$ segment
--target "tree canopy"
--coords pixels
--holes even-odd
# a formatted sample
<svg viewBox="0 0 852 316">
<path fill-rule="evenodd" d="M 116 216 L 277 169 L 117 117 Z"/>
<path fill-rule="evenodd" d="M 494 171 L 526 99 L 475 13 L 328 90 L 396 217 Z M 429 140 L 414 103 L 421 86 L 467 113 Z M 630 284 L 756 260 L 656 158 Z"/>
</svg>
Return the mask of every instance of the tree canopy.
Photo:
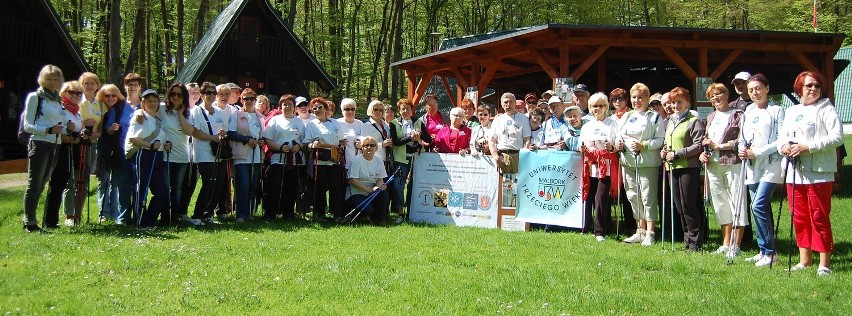
<svg viewBox="0 0 852 316">
<path fill-rule="evenodd" d="M 672 27 L 813 32 L 812 20 L 813 0 L 724 0 L 712 2 L 696 0 L 604 0 L 600 1 L 486 0 L 270 0 L 283 19 L 339 85 L 330 98 L 352 97 L 364 101 L 373 98 L 394 100 L 405 95 L 405 80 L 401 72 L 389 65 L 393 62 L 433 51 L 441 38 L 462 36 L 550 23 L 633 26 Z M 54 5 L 83 51 L 93 71 L 110 82 L 118 82 L 123 73 L 135 71 L 143 75 L 150 86 L 163 87 L 171 82 L 213 19 L 232 0 L 52 0 Z M 817 17 L 819 32 L 849 33 L 852 28 L 849 0 L 819 0 Z M 315 94 L 326 94 L 317 87 L 310 87 Z"/>
</svg>

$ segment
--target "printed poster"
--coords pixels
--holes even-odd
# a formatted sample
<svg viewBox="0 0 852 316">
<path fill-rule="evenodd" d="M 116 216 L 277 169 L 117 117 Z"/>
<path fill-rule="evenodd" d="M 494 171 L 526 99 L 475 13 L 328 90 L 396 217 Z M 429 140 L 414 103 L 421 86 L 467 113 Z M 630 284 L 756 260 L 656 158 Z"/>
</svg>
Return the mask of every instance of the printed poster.
<svg viewBox="0 0 852 316">
<path fill-rule="evenodd" d="M 581 171 L 582 161 L 580 153 L 565 151 L 537 151 L 521 150 L 520 157 L 519 171 L 517 175 L 518 186 L 517 193 L 517 214 L 515 220 L 519 221 L 578 228 L 582 228 L 583 224 L 582 200 L 581 196 L 582 184 L 582 175 Z"/>
<path fill-rule="evenodd" d="M 435 224 L 497 228 L 497 215 L 498 191 L 500 183 L 494 162 L 490 156 L 478 156 L 453 154 L 421 153 L 415 159 L 414 166 L 410 220 L 414 222 L 423 222 Z"/>
</svg>

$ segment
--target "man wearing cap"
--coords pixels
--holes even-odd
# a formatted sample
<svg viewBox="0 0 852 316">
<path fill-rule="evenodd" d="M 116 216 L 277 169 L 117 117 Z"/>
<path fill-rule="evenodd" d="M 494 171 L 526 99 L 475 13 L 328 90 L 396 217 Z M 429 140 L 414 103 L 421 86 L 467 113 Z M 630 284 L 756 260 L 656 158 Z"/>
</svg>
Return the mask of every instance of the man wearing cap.
<svg viewBox="0 0 852 316">
<path fill-rule="evenodd" d="M 242 108 L 242 104 L 240 103 L 241 89 L 237 84 L 233 83 L 228 83 L 226 84 L 231 91 L 231 95 L 228 101 L 228 105 L 231 107 L 227 110 L 231 113 L 236 111 Z"/>
<path fill-rule="evenodd" d="M 309 107 L 308 109 L 309 102 L 304 96 L 299 96 L 295 98 L 296 115 L 305 123 L 305 129 L 308 123 L 317 117 L 313 115 L 313 114 L 309 112 Z"/>
<path fill-rule="evenodd" d="M 588 105 L 588 101 L 590 97 L 590 92 L 585 84 L 578 84 L 574 86 L 573 95 L 573 104 L 579 107 L 583 112 L 587 116 L 584 116 L 584 121 L 587 121 L 586 117 L 591 118 L 588 114 L 589 114 Z"/>
<path fill-rule="evenodd" d="M 537 108 L 538 98 L 535 94 L 531 93 L 527 93 L 524 99 L 525 106 L 526 108 L 524 112 L 529 117 L 536 108 Z"/>
<path fill-rule="evenodd" d="M 432 141 L 441 129 L 449 124 L 448 120 L 440 114 L 437 99 L 435 95 L 430 94 L 425 97 L 424 105 L 426 113 L 419 118 L 415 126 L 419 126 L 420 131 L 424 130 L 428 133 L 421 134 L 421 145 L 428 148 L 432 145 Z M 514 108 L 514 101 L 512 104 L 512 108 Z"/>
<path fill-rule="evenodd" d="M 528 118 L 524 115 L 517 112 L 515 105 L 515 98 L 514 94 L 507 92 L 501 96 L 501 105 L 505 112 L 499 115 L 493 120 L 491 134 L 489 144 L 489 148 L 495 161 L 499 172 L 504 173 L 517 173 L 519 161 L 519 149 L 529 147 L 531 134 L 530 124 Z"/>
<path fill-rule="evenodd" d="M 565 105 L 558 96 L 552 96 L 548 101 L 548 105 L 551 113 L 553 113 L 551 117 L 544 122 L 544 146 L 549 149 L 553 150 L 557 150 L 561 149 L 565 139 L 564 134 L 566 132 L 567 124 L 564 118 L 564 113 Z"/>
<path fill-rule="evenodd" d="M 738 109 L 745 112 L 747 105 L 751 103 L 750 97 L 747 90 L 747 80 L 751 77 L 750 73 L 746 72 L 738 72 L 735 76 L 731 83 L 734 85 L 735 90 L 739 96 L 737 99 L 729 103 L 729 106 L 734 109 Z"/>
</svg>

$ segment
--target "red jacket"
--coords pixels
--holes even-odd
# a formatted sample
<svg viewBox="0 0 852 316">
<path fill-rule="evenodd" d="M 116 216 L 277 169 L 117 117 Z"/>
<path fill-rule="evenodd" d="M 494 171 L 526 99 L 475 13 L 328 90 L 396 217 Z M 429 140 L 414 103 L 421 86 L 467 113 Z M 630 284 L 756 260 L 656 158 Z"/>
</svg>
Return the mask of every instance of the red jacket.
<svg viewBox="0 0 852 316">
<path fill-rule="evenodd" d="M 438 132 L 434 141 L 434 143 L 439 153 L 459 153 L 460 150 L 469 148 L 469 144 L 472 132 L 468 126 L 461 126 L 458 130 L 457 136 L 454 141 L 450 139 L 452 131 L 449 126 L 446 126 Z"/>
</svg>

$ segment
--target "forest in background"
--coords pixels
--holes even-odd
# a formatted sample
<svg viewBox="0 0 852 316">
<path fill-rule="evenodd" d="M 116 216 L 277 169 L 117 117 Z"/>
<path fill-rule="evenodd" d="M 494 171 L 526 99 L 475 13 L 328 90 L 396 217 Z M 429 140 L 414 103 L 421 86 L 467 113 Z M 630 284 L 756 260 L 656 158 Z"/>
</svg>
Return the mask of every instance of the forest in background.
<svg viewBox="0 0 852 316">
<path fill-rule="evenodd" d="M 404 73 L 389 65 L 394 62 L 434 51 L 441 39 L 551 23 L 571 24 L 813 32 L 812 22 L 813 0 L 722 0 L 710 2 L 701 0 L 611 0 L 593 1 L 564 0 L 556 1 L 534 0 L 269 0 L 285 22 L 337 83 L 338 88 L 327 94 L 309 82 L 312 94 L 328 95 L 334 100 L 345 97 L 367 100 L 373 98 L 395 100 L 407 93 Z M 164 87 L 172 81 L 212 21 L 232 0 L 52 0 L 54 7 L 83 51 L 87 64 L 106 82 L 119 82 L 123 74 L 134 71 L 143 75 L 152 87 Z M 818 13 L 818 31 L 849 34 L 852 29 L 851 0 L 820 1 Z M 843 45 L 852 43 L 848 37 Z"/>
</svg>

